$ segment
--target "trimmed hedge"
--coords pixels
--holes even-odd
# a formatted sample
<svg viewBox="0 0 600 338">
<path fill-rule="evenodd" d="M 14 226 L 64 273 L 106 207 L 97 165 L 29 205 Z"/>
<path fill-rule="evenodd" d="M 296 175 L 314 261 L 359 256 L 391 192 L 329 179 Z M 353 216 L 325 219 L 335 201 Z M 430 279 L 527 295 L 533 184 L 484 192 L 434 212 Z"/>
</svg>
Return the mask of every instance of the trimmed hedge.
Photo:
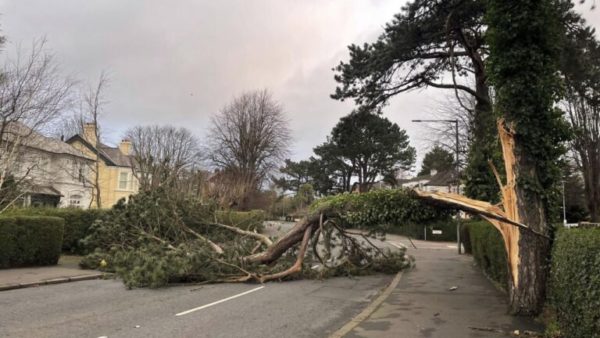
<svg viewBox="0 0 600 338">
<path fill-rule="evenodd" d="M 485 274 L 493 280 L 499 283 L 502 288 L 507 289 L 508 275 L 508 271 L 506 251 L 504 247 L 504 243 L 501 235 L 497 229 L 487 221 L 468 221 L 463 226 L 463 234 L 468 234 L 469 238 L 469 248 L 478 266 L 483 270 Z"/>
<path fill-rule="evenodd" d="M 14 217 L 0 217 L 0 268 L 27 266 L 53 265 L 57 264 L 60 257 L 64 230 L 64 222 L 63 218 L 42 216 L 18 216 Z"/>
<path fill-rule="evenodd" d="M 566 337 L 600 337 L 600 228 L 582 229 L 568 229 L 562 228 L 557 232 L 552 253 L 552 262 L 549 285 L 548 297 L 550 305 L 555 311 L 558 324 L 561 334 Z"/>
<path fill-rule="evenodd" d="M 215 215 L 217 222 L 238 227 L 245 230 L 252 230 L 261 231 L 263 228 L 263 223 L 266 217 L 266 213 L 262 210 L 252 210 L 247 212 L 237 211 L 216 211 Z"/>
<path fill-rule="evenodd" d="M 103 217 L 107 212 L 107 210 L 97 209 L 60 208 L 21 208 L 7 211 L 7 215 L 14 216 L 46 216 L 59 217 L 64 219 L 64 235 L 62 247 L 63 252 L 78 254 L 86 254 L 87 252 L 80 240 L 86 237 L 89 233 L 89 229 L 96 219 Z"/>
<path fill-rule="evenodd" d="M 423 224 L 410 224 L 390 227 L 388 232 L 400 235 L 409 236 L 414 239 L 423 240 L 425 239 L 424 228 L 427 232 L 427 241 L 441 241 L 456 242 L 456 221 L 451 219 L 449 220 L 440 220 L 440 221 Z M 441 230 L 443 234 L 433 234 L 433 230 Z"/>
</svg>

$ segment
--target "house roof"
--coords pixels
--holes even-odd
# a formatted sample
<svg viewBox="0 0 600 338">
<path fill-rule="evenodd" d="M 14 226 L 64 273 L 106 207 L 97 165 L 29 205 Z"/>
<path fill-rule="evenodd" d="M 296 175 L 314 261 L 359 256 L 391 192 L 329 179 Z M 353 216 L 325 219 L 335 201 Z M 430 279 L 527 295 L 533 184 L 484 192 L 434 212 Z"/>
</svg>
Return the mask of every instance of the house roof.
<svg viewBox="0 0 600 338">
<path fill-rule="evenodd" d="M 452 185 L 456 184 L 456 178 L 455 180 L 456 175 L 455 171 L 451 170 L 442 171 L 438 172 L 433 175 L 423 175 L 419 176 L 409 179 L 404 179 L 399 181 L 399 184 L 404 184 L 414 182 L 422 181 L 426 181 L 423 185 L 430 186 L 445 186 Z"/>
<path fill-rule="evenodd" d="M 433 177 L 430 175 L 421 175 L 416 177 L 408 179 L 401 179 L 397 182 L 400 184 L 408 183 L 413 182 L 424 181 L 428 181 Z"/>
<path fill-rule="evenodd" d="M 26 190 L 28 193 L 33 194 L 37 194 L 55 196 L 64 196 L 58 190 L 51 186 L 43 186 L 35 185 Z"/>
<path fill-rule="evenodd" d="M 45 136 L 25 125 L 18 122 L 11 122 L 7 127 L 3 136 L 4 140 L 10 142 L 14 142 L 19 137 L 21 137 L 20 144 L 26 147 L 38 149 L 46 152 L 58 154 L 64 154 L 78 157 L 90 160 L 94 160 L 69 144 L 57 139 Z"/>
<path fill-rule="evenodd" d="M 130 167 L 134 158 L 130 155 L 125 155 L 116 147 L 111 147 L 102 143 L 98 142 L 98 149 L 97 149 L 81 136 L 78 134 L 73 136 L 66 141 L 67 143 L 71 144 L 76 141 L 78 141 L 83 144 L 89 149 L 94 152 L 98 150 L 98 155 L 106 164 L 110 166 Z"/>
<path fill-rule="evenodd" d="M 109 158 L 110 158 L 113 163 L 118 166 L 131 167 L 132 160 L 133 160 L 132 156 L 123 154 L 117 147 L 111 147 L 105 144 L 99 143 L 99 149 Z"/>
<path fill-rule="evenodd" d="M 456 175 L 455 171 L 441 171 L 432 176 L 430 180 L 426 184 L 426 185 L 431 186 L 445 186 L 452 185 L 456 184 Z"/>
</svg>

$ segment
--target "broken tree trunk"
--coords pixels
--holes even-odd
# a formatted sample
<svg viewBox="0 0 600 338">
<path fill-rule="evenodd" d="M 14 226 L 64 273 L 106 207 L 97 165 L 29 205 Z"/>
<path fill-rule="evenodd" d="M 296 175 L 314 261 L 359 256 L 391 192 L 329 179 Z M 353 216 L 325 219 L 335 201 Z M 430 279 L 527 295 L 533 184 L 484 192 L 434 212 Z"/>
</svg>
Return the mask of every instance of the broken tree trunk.
<svg viewBox="0 0 600 338">
<path fill-rule="evenodd" d="M 474 200 L 455 194 L 448 193 L 416 191 L 417 196 L 466 211 L 479 214 L 495 226 L 501 234 L 504 241 L 507 257 L 509 276 L 508 282 L 510 301 L 510 313 L 518 315 L 532 315 L 540 312 L 544 302 L 547 271 L 547 261 L 550 248 L 550 241 L 543 203 L 539 197 L 525 191 L 517 182 L 521 173 L 533 173 L 532 164 L 522 155 L 522 151 L 515 143 L 513 130 L 505 125 L 504 120 L 498 120 L 498 129 L 501 142 L 506 173 L 506 184 L 502 184 L 496 169 L 491 166 L 501 187 L 502 201 L 502 208 L 486 202 Z"/>
<path fill-rule="evenodd" d="M 307 229 L 311 229 L 311 233 L 317 229 L 322 216 L 322 212 L 315 212 L 296 223 L 292 229 L 270 246 L 265 251 L 245 257 L 244 260 L 247 263 L 269 264 L 275 261 L 279 258 L 290 248 L 300 242 L 303 238 Z"/>
</svg>

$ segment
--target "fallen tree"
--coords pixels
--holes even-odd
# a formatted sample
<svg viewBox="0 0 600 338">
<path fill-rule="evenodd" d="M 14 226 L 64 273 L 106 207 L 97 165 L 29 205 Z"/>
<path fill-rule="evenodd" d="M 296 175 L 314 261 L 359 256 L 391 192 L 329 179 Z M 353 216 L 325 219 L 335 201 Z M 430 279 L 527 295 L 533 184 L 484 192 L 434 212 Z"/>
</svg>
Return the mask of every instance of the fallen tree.
<svg viewBox="0 0 600 338">
<path fill-rule="evenodd" d="M 340 275 L 357 275 L 377 272 L 394 273 L 410 265 L 410 260 L 403 250 L 390 250 L 376 246 L 372 239 L 383 236 L 392 224 L 418 223 L 436 219 L 449 217 L 449 211 L 431 207 L 416 199 L 414 193 L 408 190 L 377 191 L 365 194 L 345 194 L 323 199 L 312 205 L 308 214 L 281 237 L 271 238 L 255 232 L 239 229 L 235 225 L 214 223 L 214 208 L 200 205 L 195 201 L 175 198 L 160 190 L 133 195 L 127 203 L 119 203 L 103 219 L 97 220 L 83 244 L 94 251 L 83 260 L 82 267 L 97 268 L 116 272 L 129 287 L 156 287 L 175 282 L 266 282 L 272 280 L 285 280 L 299 277 L 318 278 Z"/>
</svg>

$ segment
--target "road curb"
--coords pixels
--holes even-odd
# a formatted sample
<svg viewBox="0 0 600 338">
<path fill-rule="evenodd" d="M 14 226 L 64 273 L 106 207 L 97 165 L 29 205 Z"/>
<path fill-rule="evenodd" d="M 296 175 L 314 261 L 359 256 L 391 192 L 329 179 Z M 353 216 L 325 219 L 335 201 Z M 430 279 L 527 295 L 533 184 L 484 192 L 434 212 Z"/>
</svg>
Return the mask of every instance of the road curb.
<svg viewBox="0 0 600 338">
<path fill-rule="evenodd" d="M 95 274 L 91 274 L 60 278 L 49 279 L 36 282 L 24 283 L 19 283 L 0 285 L 0 291 L 6 291 L 24 288 L 41 286 L 44 285 L 49 285 L 66 283 L 71 282 L 99 279 L 109 275 L 104 273 L 97 273 Z"/>
<path fill-rule="evenodd" d="M 370 304 L 360 313 L 352 319 L 342 327 L 327 337 L 329 338 L 340 338 L 344 336 L 357 326 L 363 321 L 367 319 L 389 296 L 399 283 L 404 271 L 399 271 L 394 278 L 382 293 Z"/>
</svg>

